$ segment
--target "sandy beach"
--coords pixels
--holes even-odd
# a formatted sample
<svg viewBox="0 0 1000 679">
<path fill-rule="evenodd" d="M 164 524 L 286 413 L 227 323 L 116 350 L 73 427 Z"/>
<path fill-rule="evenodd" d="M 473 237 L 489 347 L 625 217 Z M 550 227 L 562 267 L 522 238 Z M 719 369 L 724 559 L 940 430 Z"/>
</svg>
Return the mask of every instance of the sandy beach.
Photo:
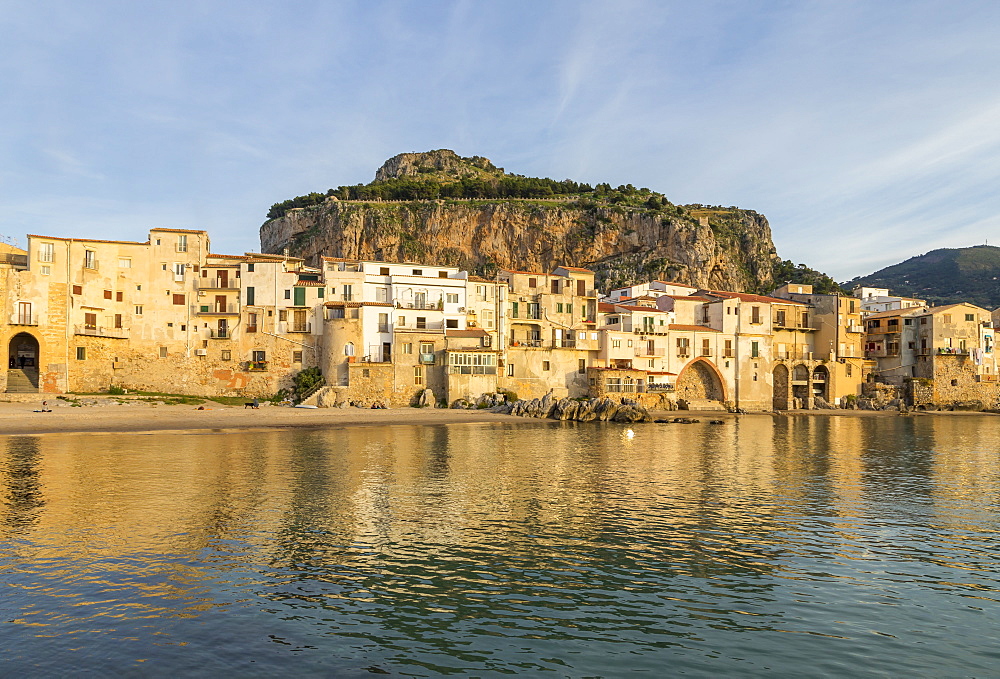
<svg viewBox="0 0 1000 679">
<path fill-rule="evenodd" d="M 263 405 L 258 410 L 206 402 L 203 411 L 192 405 L 156 405 L 140 401 L 127 401 L 123 404 L 104 398 L 83 399 L 97 404 L 74 407 L 63 401 L 48 399 L 52 412 L 37 412 L 41 407 L 41 401 L 14 403 L 0 402 L 0 435 L 26 435 L 52 433 L 99 433 L 122 432 L 132 433 L 205 430 L 214 431 L 239 431 L 299 427 L 366 426 L 412 424 L 420 425 L 492 422 L 511 422 L 518 418 L 476 410 L 401 409 L 373 410 L 353 408 L 310 409 Z"/>
<path fill-rule="evenodd" d="M 133 433 L 179 431 L 238 431 L 300 427 L 378 426 L 506 422 L 523 422 L 528 420 L 479 410 L 425 409 L 405 408 L 381 410 L 350 408 L 310 409 L 263 405 L 257 410 L 208 402 L 201 408 L 191 405 L 169 405 L 138 400 L 124 400 L 99 397 L 80 397 L 81 406 L 75 407 L 60 399 L 47 400 L 52 412 L 39 412 L 42 400 L 22 402 L 0 402 L 0 435 L 27 435 L 53 433 L 103 433 L 122 432 Z M 737 415 L 724 412 L 673 411 L 651 413 L 655 418 L 670 419 L 680 417 L 707 420 L 716 419 L 729 420 L 739 417 L 821 416 L 828 417 L 900 417 L 899 412 L 839 410 L 784 411 L 780 413 L 754 413 Z M 912 413 L 920 416 L 985 415 L 976 412 Z"/>
</svg>

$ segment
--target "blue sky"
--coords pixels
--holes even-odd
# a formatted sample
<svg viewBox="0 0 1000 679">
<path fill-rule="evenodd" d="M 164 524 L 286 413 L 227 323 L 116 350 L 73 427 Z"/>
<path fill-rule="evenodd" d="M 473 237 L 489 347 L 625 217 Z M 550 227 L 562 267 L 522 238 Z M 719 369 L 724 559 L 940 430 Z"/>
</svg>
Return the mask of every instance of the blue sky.
<svg viewBox="0 0 1000 679">
<path fill-rule="evenodd" d="M 315 190 L 371 180 L 379 164 L 396 153 L 449 147 L 462 155 L 482 155 L 518 174 L 651 187 L 679 203 L 733 204 L 766 214 L 780 255 L 846 279 L 930 250 L 1000 241 L 1000 2 L 393 2 L 14 2 L 0 0 L 0 154 L 0 234 L 24 241 L 24 233 L 143 240 L 149 227 L 207 228 L 219 253 L 258 249 L 258 228 L 271 203 Z"/>
</svg>

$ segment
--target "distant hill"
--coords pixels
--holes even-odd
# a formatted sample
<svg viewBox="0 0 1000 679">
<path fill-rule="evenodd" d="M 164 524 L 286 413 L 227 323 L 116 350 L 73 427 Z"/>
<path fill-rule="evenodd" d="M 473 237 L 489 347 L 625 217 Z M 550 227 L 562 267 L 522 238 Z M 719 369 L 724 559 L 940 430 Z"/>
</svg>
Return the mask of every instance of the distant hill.
<svg viewBox="0 0 1000 679">
<path fill-rule="evenodd" d="M 973 247 L 953 249 L 938 249 L 841 284 L 845 288 L 850 289 L 858 285 L 887 288 L 894 294 L 924 299 L 932 304 L 937 305 L 967 301 L 991 310 L 1000 306 L 1000 247 L 982 245 Z"/>
</svg>

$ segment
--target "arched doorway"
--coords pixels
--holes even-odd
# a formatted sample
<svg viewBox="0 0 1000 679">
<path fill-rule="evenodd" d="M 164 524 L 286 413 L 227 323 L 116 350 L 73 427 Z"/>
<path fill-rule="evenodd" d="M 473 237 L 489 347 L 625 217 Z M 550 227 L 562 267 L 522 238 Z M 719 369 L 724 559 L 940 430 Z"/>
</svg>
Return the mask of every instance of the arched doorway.
<svg viewBox="0 0 1000 679">
<path fill-rule="evenodd" d="M 718 373 L 711 364 L 703 360 L 696 360 L 684 368 L 678 378 L 675 389 L 678 397 L 689 402 L 696 401 L 716 401 L 721 402 L 725 400 L 725 390 Z"/>
<path fill-rule="evenodd" d="M 825 366 L 819 365 L 814 368 L 812 378 L 812 391 L 814 397 L 820 397 L 829 402 L 829 372 Z"/>
<path fill-rule="evenodd" d="M 14 336 L 10 341 L 8 347 L 8 371 L 6 392 L 11 393 L 16 393 L 20 392 L 29 393 L 38 391 L 40 354 L 38 340 L 30 334 L 21 332 Z"/>
<path fill-rule="evenodd" d="M 796 409 L 808 408 L 809 400 L 809 369 L 804 364 L 799 364 L 794 367 L 792 373 L 792 396 L 793 398 L 792 407 Z"/>
<path fill-rule="evenodd" d="M 787 367 L 782 364 L 777 364 L 773 371 L 773 408 L 776 410 L 785 410 L 789 408 L 789 401 L 790 397 L 789 388 L 789 372 Z"/>
</svg>

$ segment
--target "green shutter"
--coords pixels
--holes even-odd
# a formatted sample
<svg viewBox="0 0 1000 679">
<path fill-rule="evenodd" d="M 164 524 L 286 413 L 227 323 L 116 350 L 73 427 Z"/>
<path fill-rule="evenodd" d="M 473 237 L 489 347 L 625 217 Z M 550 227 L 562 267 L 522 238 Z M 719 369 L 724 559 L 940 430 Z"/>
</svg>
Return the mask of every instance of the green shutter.
<svg viewBox="0 0 1000 679">
<path fill-rule="evenodd" d="M 246 298 L 245 305 L 255 305 L 255 288 L 251 286 L 246 288 Z"/>
<path fill-rule="evenodd" d="M 305 306 L 305 287 L 294 287 L 294 295 L 293 306 Z"/>
</svg>

